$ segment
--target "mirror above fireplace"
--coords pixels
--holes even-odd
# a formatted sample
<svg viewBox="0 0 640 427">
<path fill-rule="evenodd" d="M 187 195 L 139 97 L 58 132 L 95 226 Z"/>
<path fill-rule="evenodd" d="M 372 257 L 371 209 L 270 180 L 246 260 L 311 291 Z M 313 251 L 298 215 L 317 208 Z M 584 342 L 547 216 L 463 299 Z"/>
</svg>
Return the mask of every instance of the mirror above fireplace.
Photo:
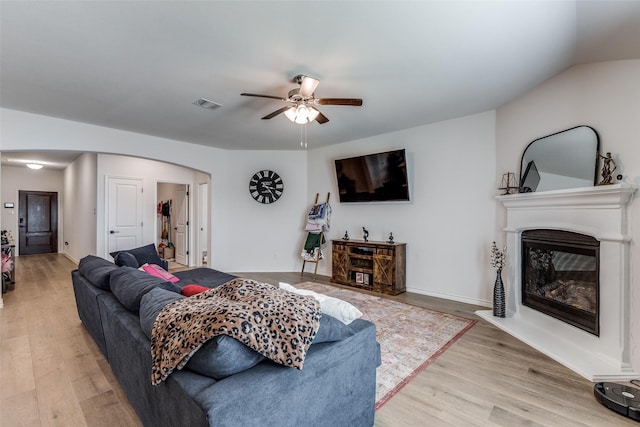
<svg viewBox="0 0 640 427">
<path fill-rule="evenodd" d="M 588 126 L 578 126 L 534 140 L 524 150 L 521 163 L 519 192 L 545 191 L 592 186 L 596 184 L 599 147 L 599 138 L 596 130 Z"/>
</svg>

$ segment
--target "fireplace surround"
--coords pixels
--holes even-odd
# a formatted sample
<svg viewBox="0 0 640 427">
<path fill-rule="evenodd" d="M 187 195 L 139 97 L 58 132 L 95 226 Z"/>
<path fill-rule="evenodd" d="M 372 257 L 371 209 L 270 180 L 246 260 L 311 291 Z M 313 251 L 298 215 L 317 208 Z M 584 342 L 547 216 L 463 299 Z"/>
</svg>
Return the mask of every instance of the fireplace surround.
<svg viewBox="0 0 640 427">
<path fill-rule="evenodd" d="M 629 184 L 609 185 L 498 196 L 497 200 L 506 208 L 506 271 L 507 313 L 505 318 L 493 317 L 491 309 L 475 312 L 482 318 L 547 355 L 591 381 L 621 381 L 640 377 L 640 371 L 631 364 L 632 341 L 630 327 L 630 259 L 629 248 L 631 237 L 627 220 L 629 203 L 637 187 Z M 564 251 L 582 256 L 573 261 L 586 261 L 586 281 L 593 282 L 593 262 L 597 261 L 597 289 L 589 290 L 588 294 L 595 292 L 594 296 L 596 307 L 596 330 L 589 331 L 523 303 L 523 281 L 525 265 L 523 265 L 523 234 L 526 242 L 533 230 L 534 240 L 541 236 L 534 233 L 556 231 L 567 236 L 577 236 L 582 249 Z"/>
</svg>

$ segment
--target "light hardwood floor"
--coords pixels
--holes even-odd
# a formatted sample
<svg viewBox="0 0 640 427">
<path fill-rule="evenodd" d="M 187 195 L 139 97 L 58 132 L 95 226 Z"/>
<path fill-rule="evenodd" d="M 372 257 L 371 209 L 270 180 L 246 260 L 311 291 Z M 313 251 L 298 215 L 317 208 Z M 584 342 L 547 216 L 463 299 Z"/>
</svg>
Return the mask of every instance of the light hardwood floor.
<svg viewBox="0 0 640 427">
<path fill-rule="evenodd" d="M 18 256 L 15 289 L 4 294 L 4 308 L 0 309 L 0 426 L 137 426 L 141 425 L 99 350 L 78 319 L 69 273 L 76 266 L 61 254 Z M 483 321 L 479 322 L 377 412 L 375 426 L 624 426 L 639 426 L 637 422 L 622 417 L 600 405 L 593 396 L 593 384 L 533 349 Z M 479 307 L 413 294 L 405 293 L 391 299 L 472 318 Z M 303 279 L 299 273 L 241 273 L 245 277 L 275 283 L 285 281 L 293 284 L 313 280 L 313 275 L 306 273 Z M 329 283 L 329 278 L 318 276 L 318 282 Z"/>
</svg>

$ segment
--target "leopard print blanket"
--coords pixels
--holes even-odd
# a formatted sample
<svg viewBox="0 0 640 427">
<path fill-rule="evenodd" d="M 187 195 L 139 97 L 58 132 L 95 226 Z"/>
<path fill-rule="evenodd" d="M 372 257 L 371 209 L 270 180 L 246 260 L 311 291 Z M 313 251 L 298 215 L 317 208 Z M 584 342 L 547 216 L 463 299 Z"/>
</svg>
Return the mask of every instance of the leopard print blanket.
<svg viewBox="0 0 640 427">
<path fill-rule="evenodd" d="M 191 297 L 178 300 L 165 306 L 158 315 L 153 326 L 151 342 L 152 370 L 152 385 L 158 385 L 176 369 L 182 369 L 194 353 L 208 340 L 218 335 L 229 335 L 266 357 L 281 365 L 302 369 L 306 353 L 317 332 L 321 315 L 319 303 L 312 297 L 293 294 L 269 284 L 247 279 L 234 279 L 220 286 Z"/>
</svg>

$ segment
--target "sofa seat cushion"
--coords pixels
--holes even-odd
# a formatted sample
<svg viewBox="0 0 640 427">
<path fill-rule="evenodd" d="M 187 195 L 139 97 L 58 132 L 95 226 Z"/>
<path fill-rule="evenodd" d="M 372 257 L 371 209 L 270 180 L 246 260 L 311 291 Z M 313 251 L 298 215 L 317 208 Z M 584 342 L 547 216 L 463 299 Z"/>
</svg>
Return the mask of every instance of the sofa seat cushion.
<svg viewBox="0 0 640 427">
<path fill-rule="evenodd" d="M 119 302 L 130 311 L 135 313 L 139 313 L 140 303 L 143 296 L 152 289 L 159 287 L 180 294 L 180 288 L 173 284 L 134 268 L 125 266 L 112 272 L 110 279 L 110 289 Z"/>
<path fill-rule="evenodd" d="M 105 290 L 110 290 L 110 277 L 112 272 L 119 269 L 119 267 L 111 262 L 101 258 L 92 255 L 88 255 L 80 260 L 78 267 L 79 272 L 96 287 Z"/>
<path fill-rule="evenodd" d="M 168 267 L 168 262 L 161 259 L 154 244 L 152 243 L 141 247 L 120 251 L 116 251 L 109 253 L 115 260 L 120 252 L 126 252 L 132 255 L 136 258 L 138 266 L 127 265 L 136 268 L 146 263 L 149 264 L 156 264 L 160 266 L 166 270 Z"/>
</svg>

